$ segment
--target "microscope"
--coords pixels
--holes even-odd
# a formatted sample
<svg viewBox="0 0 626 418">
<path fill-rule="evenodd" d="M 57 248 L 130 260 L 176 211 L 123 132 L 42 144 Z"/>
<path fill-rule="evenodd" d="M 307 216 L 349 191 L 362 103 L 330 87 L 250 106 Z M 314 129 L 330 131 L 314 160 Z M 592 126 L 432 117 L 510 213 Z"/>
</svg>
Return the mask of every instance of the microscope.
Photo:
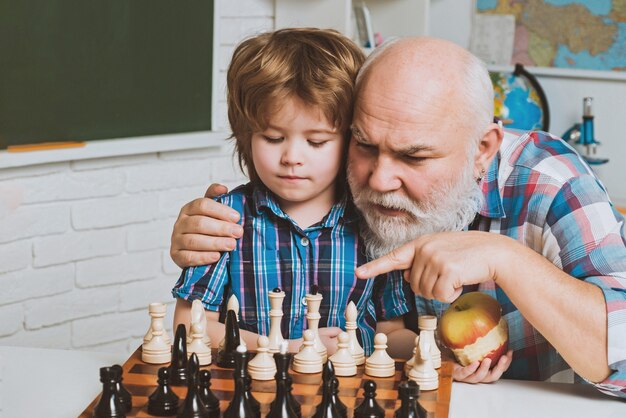
<svg viewBox="0 0 626 418">
<path fill-rule="evenodd" d="M 583 100 L 583 119 L 582 123 L 576 123 L 565 132 L 562 137 L 567 142 L 573 143 L 585 161 L 590 165 L 601 165 L 606 163 L 610 160 L 607 158 L 600 158 L 596 156 L 597 146 L 601 143 L 595 139 L 594 128 L 594 117 L 592 107 L 593 97 L 585 97 Z"/>
</svg>

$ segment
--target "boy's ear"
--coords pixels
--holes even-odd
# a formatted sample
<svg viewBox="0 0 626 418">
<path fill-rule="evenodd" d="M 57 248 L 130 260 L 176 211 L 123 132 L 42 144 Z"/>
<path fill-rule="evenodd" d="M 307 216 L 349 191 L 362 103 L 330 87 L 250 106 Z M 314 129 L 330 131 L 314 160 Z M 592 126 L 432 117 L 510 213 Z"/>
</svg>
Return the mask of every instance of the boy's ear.
<svg viewBox="0 0 626 418">
<path fill-rule="evenodd" d="M 500 124 L 496 123 L 490 123 L 484 131 L 479 142 L 478 149 L 475 161 L 475 174 L 477 178 L 482 176 L 481 172 L 487 169 L 500 148 L 503 138 L 504 133 Z"/>
</svg>

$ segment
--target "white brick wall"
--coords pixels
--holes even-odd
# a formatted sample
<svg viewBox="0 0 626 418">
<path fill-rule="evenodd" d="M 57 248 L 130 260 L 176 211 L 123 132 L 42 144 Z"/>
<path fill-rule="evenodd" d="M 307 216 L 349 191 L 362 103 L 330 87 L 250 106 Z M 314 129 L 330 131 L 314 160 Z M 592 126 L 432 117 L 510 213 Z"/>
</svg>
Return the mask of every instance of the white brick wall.
<svg viewBox="0 0 626 418">
<path fill-rule="evenodd" d="M 246 181 L 232 158 L 232 147 L 225 132 L 224 147 L 38 165 L 0 170 L 0 322 L 0 345 L 8 345 L 86 349 L 129 353 L 139 345 L 149 323 L 147 304 L 160 300 L 169 304 L 166 324 L 171 331 L 173 304 L 170 290 L 180 271 L 169 258 L 171 228 L 183 204 L 202 195 L 211 182 L 221 182 L 231 187 Z M 248 35 L 273 28 L 273 0 L 217 0 L 220 17 L 218 77 L 219 88 L 218 123 L 214 130 L 228 131 L 224 95 L 225 72 L 235 44 Z"/>
</svg>

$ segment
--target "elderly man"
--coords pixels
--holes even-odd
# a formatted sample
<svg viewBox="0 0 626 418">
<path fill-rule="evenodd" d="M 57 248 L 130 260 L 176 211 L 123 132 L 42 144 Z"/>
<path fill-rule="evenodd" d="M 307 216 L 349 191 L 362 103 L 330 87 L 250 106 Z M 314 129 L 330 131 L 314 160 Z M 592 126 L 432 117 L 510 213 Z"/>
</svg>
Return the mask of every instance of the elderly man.
<svg viewBox="0 0 626 418">
<path fill-rule="evenodd" d="M 568 367 L 606 393 L 626 397 L 626 244 L 622 218 L 613 207 L 604 189 L 578 155 L 566 143 L 545 133 L 507 134 L 493 121 L 493 92 L 487 72 L 478 59 L 453 43 L 429 38 L 402 39 L 370 55 L 359 75 L 348 162 L 348 178 L 354 201 L 366 220 L 363 235 L 374 260 L 355 271 L 359 278 L 372 277 L 384 272 L 402 269 L 414 293 L 416 314 L 442 314 L 448 304 L 465 291 L 480 290 L 497 298 L 509 325 L 513 359 L 509 368 L 507 356 L 490 371 L 489 360 L 455 369 L 454 379 L 471 382 L 494 381 L 507 369 L 503 377 L 542 380 Z M 205 197 L 183 207 L 172 237 L 172 257 L 180 266 L 214 262 L 217 254 L 210 252 L 230 250 L 240 231 L 229 222 L 238 216 Z M 387 331 L 402 327 L 402 321 L 380 325 Z M 222 191 L 214 186 L 207 192 L 211 194 Z"/>
</svg>

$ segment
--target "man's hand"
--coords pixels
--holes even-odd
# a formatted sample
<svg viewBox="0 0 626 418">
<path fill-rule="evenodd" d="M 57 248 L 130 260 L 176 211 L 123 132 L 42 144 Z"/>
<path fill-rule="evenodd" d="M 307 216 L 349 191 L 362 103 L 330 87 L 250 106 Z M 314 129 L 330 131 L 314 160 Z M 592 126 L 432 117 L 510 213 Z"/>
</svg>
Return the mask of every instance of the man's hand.
<svg viewBox="0 0 626 418">
<path fill-rule="evenodd" d="M 481 362 L 477 361 L 469 365 L 464 367 L 457 363 L 454 366 L 452 375 L 454 380 L 467 383 L 490 383 L 499 380 L 503 373 L 507 370 L 511 363 L 512 359 L 512 350 L 509 350 L 505 355 L 501 356 L 496 365 L 490 370 L 491 360 L 487 358 Z"/>
<path fill-rule="evenodd" d="M 240 217 L 239 213 L 228 206 L 215 202 L 212 198 L 228 192 L 228 190 L 224 185 L 212 184 L 207 190 L 204 198 L 196 199 L 186 204 L 181 210 L 172 233 L 170 254 L 173 261 L 181 268 L 202 265 L 211 264 L 219 260 L 220 252 L 229 251 L 235 248 L 235 239 L 240 238 L 243 233 L 242 227 L 236 224 Z"/>
<path fill-rule="evenodd" d="M 460 232 L 449 232 L 426 235 L 404 245 L 384 256 L 359 267 L 356 271 L 357 278 L 375 277 L 380 274 L 396 270 L 405 270 L 404 276 L 415 293 L 426 298 L 451 303 L 461 294 L 463 286 L 497 279 L 496 261 L 499 266 L 506 262 L 506 251 L 515 241 L 502 235 L 476 231 L 464 231 Z"/>
</svg>

